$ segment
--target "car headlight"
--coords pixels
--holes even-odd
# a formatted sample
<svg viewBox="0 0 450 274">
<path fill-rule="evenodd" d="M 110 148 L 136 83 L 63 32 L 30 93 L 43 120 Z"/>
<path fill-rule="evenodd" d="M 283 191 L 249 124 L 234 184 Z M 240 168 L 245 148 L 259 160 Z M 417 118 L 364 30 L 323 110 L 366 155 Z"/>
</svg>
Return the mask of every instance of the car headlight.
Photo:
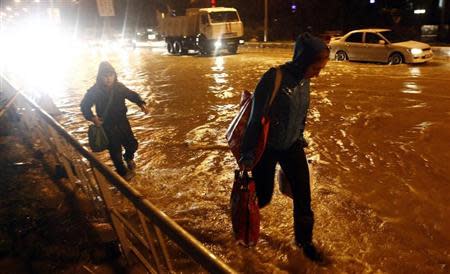
<svg viewBox="0 0 450 274">
<path fill-rule="evenodd" d="M 220 48 L 222 46 L 222 42 L 219 40 L 217 40 L 214 44 L 215 48 Z"/>
<path fill-rule="evenodd" d="M 423 50 L 418 48 L 414 48 L 409 51 L 414 55 L 419 55 L 423 53 Z"/>
</svg>

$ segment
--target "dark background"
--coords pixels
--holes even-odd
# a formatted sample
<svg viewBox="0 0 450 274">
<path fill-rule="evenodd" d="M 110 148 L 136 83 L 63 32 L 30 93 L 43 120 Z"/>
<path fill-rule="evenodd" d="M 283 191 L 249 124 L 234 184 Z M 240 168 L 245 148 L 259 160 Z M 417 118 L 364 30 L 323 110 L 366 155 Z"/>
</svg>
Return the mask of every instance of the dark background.
<svg viewBox="0 0 450 274">
<path fill-rule="evenodd" d="M 448 26 L 450 15 L 450 5 L 449 0 L 443 0 L 446 5 L 444 14 L 439 7 L 439 0 L 377 0 L 372 5 L 369 0 L 269 0 L 269 40 L 292 40 L 300 33 L 308 29 L 317 34 L 321 34 L 331 31 L 343 33 L 349 30 L 366 27 L 388 27 L 401 30 L 405 35 L 416 39 L 420 38 L 422 25 L 437 25 L 444 24 Z M 43 7 L 52 5 L 60 8 L 63 22 L 67 27 L 77 26 L 78 33 L 98 36 L 114 33 L 132 34 L 139 30 L 157 26 L 156 11 L 180 15 L 184 14 L 185 9 L 191 7 L 207 7 L 211 5 L 210 0 L 114 0 L 116 16 L 107 18 L 98 16 L 96 0 L 41 0 L 40 9 L 44 11 Z M 218 6 L 234 7 L 238 9 L 245 27 L 246 39 L 262 40 L 264 20 L 264 0 L 216 0 Z M 20 3 L 15 3 L 11 0 L 0 0 L 3 9 L 5 5 L 22 5 L 37 6 L 32 0 L 24 0 Z M 412 12 L 416 9 L 427 9 L 427 14 L 417 15 Z M 438 38 L 442 41 L 449 41 L 449 36 L 443 31 Z M 291 9 L 293 4 L 297 6 L 295 10 Z"/>
</svg>

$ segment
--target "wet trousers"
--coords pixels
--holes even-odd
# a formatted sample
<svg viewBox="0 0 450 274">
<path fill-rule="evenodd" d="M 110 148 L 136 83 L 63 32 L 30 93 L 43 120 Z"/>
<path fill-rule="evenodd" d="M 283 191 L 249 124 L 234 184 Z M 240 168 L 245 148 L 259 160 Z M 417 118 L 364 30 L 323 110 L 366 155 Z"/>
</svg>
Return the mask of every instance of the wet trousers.
<svg viewBox="0 0 450 274">
<path fill-rule="evenodd" d="M 111 159 L 112 160 L 118 174 L 122 176 L 126 174 L 127 170 L 124 164 L 123 159 L 126 161 L 133 160 L 134 158 L 134 154 L 138 147 L 138 143 L 135 138 L 128 120 L 124 120 L 110 125 L 104 125 L 104 128 L 109 141 L 109 146 L 108 148 Z M 122 145 L 125 149 L 122 160 Z"/>
<path fill-rule="evenodd" d="M 306 156 L 304 152 L 302 142 L 297 142 L 288 149 L 283 151 L 275 150 L 267 147 L 258 163 L 254 168 L 252 172 L 256 185 L 256 191 L 258 199 L 259 207 L 262 208 L 270 203 L 273 193 L 274 187 L 275 167 L 278 162 L 291 185 L 293 196 L 294 210 L 293 214 L 294 220 L 294 230 L 296 242 L 300 244 L 305 243 L 310 243 L 312 239 L 314 220 L 314 216 L 311 207 L 311 197 L 309 171 Z"/>
</svg>

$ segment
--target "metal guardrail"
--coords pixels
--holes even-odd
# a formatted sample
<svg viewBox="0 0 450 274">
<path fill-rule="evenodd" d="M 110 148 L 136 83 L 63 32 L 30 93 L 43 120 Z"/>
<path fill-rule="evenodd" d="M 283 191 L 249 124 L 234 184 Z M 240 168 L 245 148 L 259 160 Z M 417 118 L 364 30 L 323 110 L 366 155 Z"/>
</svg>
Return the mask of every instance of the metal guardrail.
<svg viewBox="0 0 450 274">
<path fill-rule="evenodd" d="M 25 133 L 30 134 L 33 141 L 38 140 L 40 148 L 49 158 L 53 158 L 53 162 L 62 165 L 66 173 L 73 192 L 81 191 L 101 211 L 106 211 L 120 243 L 121 251 L 129 263 L 136 257 L 150 273 L 173 273 L 177 271 L 173 266 L 169 254 L 164 235 L 173 242 L 187 255 L 207 271 L 213 273 L 235 273 L 235 271 L 209 251 L 207 248 L 180 226 L 172 220 L 117 174 L 97 159 L 92 153 L 88 151 L 50 116 L 24 94 L 18 91 L 0 74 L 3 89 L 7 88 L 17 93 L 8 107 L 14 102 L 18 112 L 22 115 L 23 129 Z M 112 195 L 120 194 L 137 210 L 132 221 L 128 215 L 121 212 L 123 206 L 116 205 L 117 201 Z M 111 186 L 119 190 L 113 193 Z"/>
<path fill-rule="evenodd" d="M 16 99 L 19 94 L 17 91 L 14 95 L 10 96 L 10 98 L 6 99 L 4 106 L 1 106 L 0 113 L 0 118 L 3 117 L 3 116 L 6 112 Z"/>
</svg>

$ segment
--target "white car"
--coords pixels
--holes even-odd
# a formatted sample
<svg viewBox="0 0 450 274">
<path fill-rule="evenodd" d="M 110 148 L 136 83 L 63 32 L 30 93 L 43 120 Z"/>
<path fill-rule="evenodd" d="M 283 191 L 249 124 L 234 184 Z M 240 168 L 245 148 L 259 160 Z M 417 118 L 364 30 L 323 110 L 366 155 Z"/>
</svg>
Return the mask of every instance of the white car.
<svg viewBox="0 0 450 274">
<path fill-rule="evenodd" d="M 340 61 L 348 60 L 357 61 L 381 62 L 390 64 L 413 63 L 422 63 L 432 60 L 433 54 L 430 45 L 420 42 L 403 39 L 390 29 L 361 29 L 352 31 L 341 37 L 332 38 L 329 44 L 330 48 L 330 58 Z"/>
</svg>

